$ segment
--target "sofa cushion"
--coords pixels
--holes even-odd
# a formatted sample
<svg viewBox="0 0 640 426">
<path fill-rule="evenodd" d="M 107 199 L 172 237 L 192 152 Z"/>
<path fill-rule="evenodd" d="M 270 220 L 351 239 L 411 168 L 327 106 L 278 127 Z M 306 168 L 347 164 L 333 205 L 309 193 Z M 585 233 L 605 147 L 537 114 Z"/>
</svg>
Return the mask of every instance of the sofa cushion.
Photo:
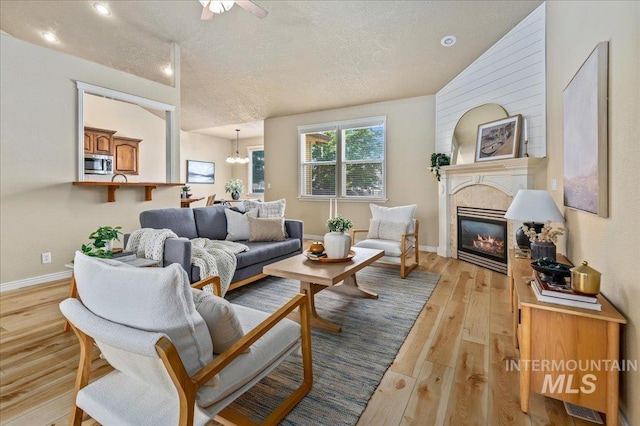
<svg viewBox="0 0 640 426">
<path fill-rule="evenodd" d="M 401 246 L 401 242 L 388 240 L 378 239 L 365 239 L 355 244 L 354 247 L 358 247 L 367 248 L 373 249 L 384 250 L 386 256 L 398 257 L 402 255 Z"/>
<path fill-rule="evenodd" d="M 180 208 L 168 208 L 166 209 L 159 209 L 144 211 L 140 213 L 139 217 L 140 223 L 142 228 L 169 229 L 176 233 L 180 237 L 184 237 L 190 239 L 196 238 L 200 236 L 196 227 L 196 222 L 194 216 L 194 209 Z M 225 236 L 226 234 L 226 222 L 225 225 Z"/>
<path fill-rule="evenodd" d="M 225 240 L 227 233 L 227 223 L 225 213 L 226 206 L 222 205 L 213 205 L 215 206 L 202 207 L 190 209 L 193 210 L 197 232 L 198 233 L 197 237 L 206 238 L 213 240 Z"/>
<path fill-rule="evenodd" d="M 284 218 L 259 218 L 249 217 L 248 219 L 250 231 L 250 235 L 249 242 L 270 241 L 284 241 L 286 238 L 284 227 Z"/>
<path fill-rule="evenodd" d="M 401 222 L 394 222 L 375 220 L 370 220 L 370 226 L 367 238 L 370 239 L 381 239 L 397 241 L 401 241 L 402 237 L 406 232 L 407 228 L 407 223 Z"/>
<path fill-rule="evenodd" d="M 165 333 L 176 347 L 187 372 L 192 375 L 213 359 L 213 348 L 207 325 L 195 309 L 190 284 L 186 273 L 179 264 L 172 264 L 164 268 L 138 268 L 113 260 L 92 258 L 76 251 L 74 262 L 74 272 L 79 296 L 84 306 L 96 315 L 110 321 L 141 330 Z"/>
<path fill-rule="evenodd" d="M 416 204 L 403 206 L 391 207 L 385 207 L 374 204 L 370 204 L 371 213 L 374 220 L 377 220 L 393 222 L 402 222 L 407 224 L 407 233 L 414 233 L 414 217 L 417 206 Z"/>
<path fill-rule="evenodd" d="M 275 258 L 298 251 L 300 248 L 300 240 L 296 238 L 297 239 L 288 239 L 284 241 L 274 242 L 250 242 L 242 243 L 249 246 L 249 251 L 240 253 L 236 255 L 237 259 L 237 269 L 243 268 L 260 262 Z"/>
<path fill-rule="evenodd" d="M 214 354 L 221 354 L 237 341 L 244 336 L 240 322 L 231 303 L 223 298 L 201 290 L 192 289 L 192 293 L 196 311 L 201 315 L 208 327 L 212 342 Z"/>
<path fill-rule="evenodd" d="M 242 241 L 249 240 L 250 236 L 250 231 L 249 218 L 257 218 L 258 214 L 258 209 L 256 208 L 243 213 L 242 213 L 229 209 L 225 209 L 225 213 L 227 224 L 227 234 L 225 239 L 229 241 Z"/>
<path fill-rule="evenodd" d="M 265 202 L 261 202 L 250 200 L 244 200 L 244 207 L 247 211 L 254 208 L 259 208 L 259 212 L 258 217 L 263 218 L 277 218 L 285 216 L 286 199 L 282 199 L 273 201 Z"/>
<path fill-rule="evenodd" d="M 272 364 L 285 355 L 298 345 L 300 341 L 301 329 L 299 324 L 286 318 L 279 322 L 260 339 L 255 342 L 248 353 L 241 354 L 219 373 L 219 382 L 217 386 L 207 386 L 200 388 L 197 394 L 197 402 L 200 407 L 209 407 L 249 383 L 255 376 L 264 371 L 268 371 Z M 248 333 L 268 317 L 268 313 L 235 304 L 233 306 L 237 313 L 244 332 Z"/>
</svg>

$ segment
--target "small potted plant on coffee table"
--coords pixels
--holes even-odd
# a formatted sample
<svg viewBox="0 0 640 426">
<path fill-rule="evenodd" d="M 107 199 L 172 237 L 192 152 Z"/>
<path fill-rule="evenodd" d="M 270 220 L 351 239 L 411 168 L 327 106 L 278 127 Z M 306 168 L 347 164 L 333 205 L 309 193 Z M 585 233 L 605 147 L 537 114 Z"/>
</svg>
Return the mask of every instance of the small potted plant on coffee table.
<svg viewBox="0 0 640 426">
<path fill-rule="evenodd" d="M 326 254 L 328 258 L 334 258 L 343 259 L 348 256 L 351 243 L 351 237 L 344 233 L 354 226 L 351 220 L 344 218 L 340 215 L 334 217 L 327 220 L 327 226 L 330 232 L 324 235 L 324 245 Z"/>
</svg>

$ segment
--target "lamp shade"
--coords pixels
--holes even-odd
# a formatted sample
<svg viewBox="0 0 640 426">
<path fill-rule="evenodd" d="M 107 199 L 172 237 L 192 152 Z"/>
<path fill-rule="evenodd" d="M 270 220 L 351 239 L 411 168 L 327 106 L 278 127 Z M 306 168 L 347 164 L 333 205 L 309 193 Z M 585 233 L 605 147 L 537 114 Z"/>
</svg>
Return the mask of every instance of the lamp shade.
<svg viewBox="0 0 640 426">
<path fill-rule="evenodd" d="M 555 222 L 563 222 L 564 218 L 547 190 L 519 190 L 510 205 L 504 216 L 506 219 L 517 220 L 525 222 L 543 223 L 548 221 Z"/>
</svg>

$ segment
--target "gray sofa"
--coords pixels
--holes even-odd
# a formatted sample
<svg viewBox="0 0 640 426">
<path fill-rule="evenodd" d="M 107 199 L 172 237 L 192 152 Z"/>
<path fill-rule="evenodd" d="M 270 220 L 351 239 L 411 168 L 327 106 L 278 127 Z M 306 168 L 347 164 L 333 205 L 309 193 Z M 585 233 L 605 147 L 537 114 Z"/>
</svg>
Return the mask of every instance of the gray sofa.
<svg viewBox="0 0 640 426">
<path fill-rule="evenodd" d="M 208 207 L 192 208 L 174 208 L 151 210 L 140 212 L 140 223 L 142 228 L 169 229 L 182 238 L 171 238 L 165 241 L 164 260 L 164 266 L 174 263 L 179 263 L 189 274 L 191 282 L 195 282 L 201 279 L 199 268 L 191 265 L 191 243 L 189 239 L 201 237 L 213 240 L 225 240 L 227 233 L 227 221 L 224 211 L 226 207 L 220 204 Z M 237 266 L 229 289 L 233 289 L 263 277 L 262 270 L 263 266 L 302 253 L 303 241 L 303 222 L 298 220 L 285 220 L 285 227 L 288 237 L 285 241 L 277 242 L 257 242 L 239 241 L 250 248 L 248 252 L 244 252 L 237 255 Z"/>
</svg>

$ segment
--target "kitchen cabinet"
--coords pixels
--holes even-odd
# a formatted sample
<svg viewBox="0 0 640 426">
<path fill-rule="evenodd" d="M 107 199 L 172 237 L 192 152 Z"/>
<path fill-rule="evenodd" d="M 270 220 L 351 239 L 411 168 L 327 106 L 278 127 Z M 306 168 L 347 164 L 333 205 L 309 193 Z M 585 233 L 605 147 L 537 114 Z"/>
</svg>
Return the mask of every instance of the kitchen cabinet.
<svg viewBox="0 0 640 426">
<path fill-rule="evenodd" d="M 85 126 L 84 129 L 84 150 L 85 154 L 113 155 L 113 136 L 117 131 L 89 127 Z"/>
<path fill-rule="evenodd" d="M 119 173 L 131 175 L 139 175 L 139 145 L 142 140 L 140 139 L 118 136 L 114 136 L 113 141 L 114 173 Z"/>
</svg>

